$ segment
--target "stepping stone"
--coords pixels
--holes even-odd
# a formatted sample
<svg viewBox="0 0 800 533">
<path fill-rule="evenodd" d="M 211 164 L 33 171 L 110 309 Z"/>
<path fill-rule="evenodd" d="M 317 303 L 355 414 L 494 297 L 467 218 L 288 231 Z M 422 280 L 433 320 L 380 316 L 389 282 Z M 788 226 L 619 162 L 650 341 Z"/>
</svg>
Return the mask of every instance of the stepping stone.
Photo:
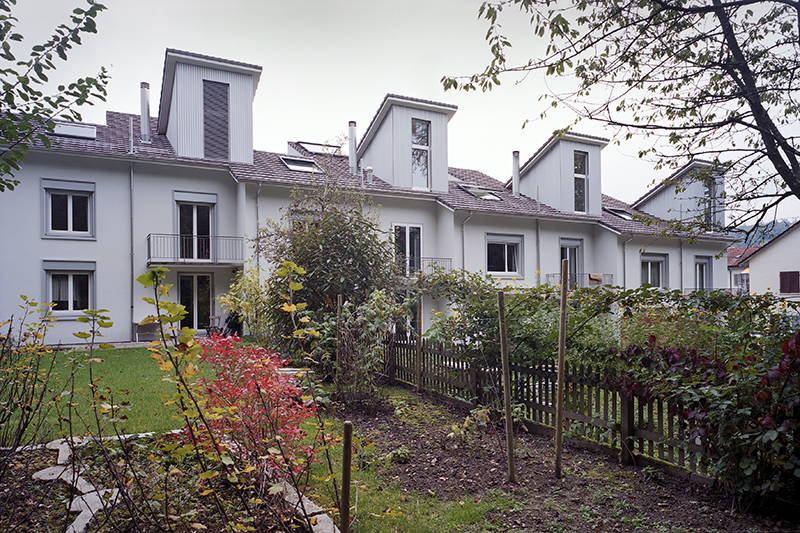
<svg viewBox="0 0 800 533">
<path fill-rule="evenodd" d="M 33 479 L 38 480 L 50 481 L 59 479 L 74 487 L 82 493 L 88 493 L 97 490 L 94 485 L 80 475 L 84 472 L 74 469 L 72 465 L 57 465 L 40 470 L 33 474 Z"/>
<path fill-rule="evenodd" d="M 70 509 L 73 512 L 79 512 L 79 514 L 73 522 L 67 529 L 65 533 L 85 533 L 88 525 L 98 511 L 115 504 L 118 496 L 118 489 L 104 489 L 76 497 L 72 502 Z M 110 494 L 109 498 L 104 497 Z"/>
</svg>

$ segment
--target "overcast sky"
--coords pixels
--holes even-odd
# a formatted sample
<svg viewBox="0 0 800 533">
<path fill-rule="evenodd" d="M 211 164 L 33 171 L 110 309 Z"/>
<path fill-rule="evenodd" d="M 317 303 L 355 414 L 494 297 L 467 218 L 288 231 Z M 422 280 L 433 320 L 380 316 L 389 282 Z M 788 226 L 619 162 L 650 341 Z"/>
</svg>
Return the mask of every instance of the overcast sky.
<svg viewBox="0 0 800 533">
<path fill-rule="evenodd" d="M 510 79 L 500 88 L 488 93 L 443 92 L 440 80 L 444 74 L 470 74 L 483 68 L 490 55 L 484 40 L 486 25 L 476 17 L 481 0 L 392 1 L 366 0 L 207 1 L 106 0 L 108 10 L 98 17 L 98 34 L 87 38 L 72 54 L 68 63 L 59 67 L 57 78 L 61 81 L 95 72 L 102 65 L 110 70 L 109 101 L 83 111 L 85 120 L 103 123 L 106 110 L 139 112 L 139 81 L 150 81 L 152 113 L 157 112 L 165 48 L 170 47 L 262 65 L 263 71 L 254 103 L 254 148 L 282 152 L 290 140 L 327 141 L 345 134 L 348 120 L 357 120 L 360 137 L 384 95 L 389 92 L 457 104 L 459 109 L 449 124 L 449 165 L 478 169 L 502 180 L 510 175 L 512 150 L 520 150 L 523 161 L 557 129 L 568 125 L 574 117 L 563 111 L 538 120 L 544 105 L 538 98 L 547 90 L 542 76 L 531 76 L 519 84 Z M 602 160 L 603 192 L 629 202 L 636 199 L 657 179 L 670 171 L 652 171 L 653 163 L 636 157 L 639 146 L 629 142 L 605 147 Z M 64 22 L 79 0 L 19 0 L 20 29 L 27 38 L 44 39 L 56 23 Z M 505 24 L 507 33 L 512 34 L 516 58 L 530 57 L 540 52 L 526 35 L 526 19 L 519 14 Z M 594 124 L 582 123 L 577 131 L 606 136 L 614 133 Z M 800 216 L 797 203 L 785 216 Z M 523 121 L 533 119 L 523 130 Z"/>
</svg>

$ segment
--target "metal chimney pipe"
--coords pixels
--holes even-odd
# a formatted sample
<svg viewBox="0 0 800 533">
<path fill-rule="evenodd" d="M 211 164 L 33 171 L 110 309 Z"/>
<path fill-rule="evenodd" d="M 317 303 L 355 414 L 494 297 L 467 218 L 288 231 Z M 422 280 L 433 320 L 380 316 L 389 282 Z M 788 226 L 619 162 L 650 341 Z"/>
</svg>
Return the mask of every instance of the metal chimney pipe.
<svg viewBox="0 0 800 533">
<path fill-rule="evenodd" d="M 348 136 L 349 146 L 348 150 L 349 162 L 349 169 L 351 174 L 357 174 L 358 170 L 357 157 L 356 150 L 357 152 L 356 141 L 356 121 L 349 121 L 349 127 Z"/>
<path fill-rule="evenodd" d="M 141 102 L 140 130 L 141 134 L 141 141 L 145 143 L 151 142 L 150 127 L 149 89 L 149 82 L 141 82 L 140 86 Z"/>
<path fill-rule="evenodd" d="M 519 151 L 512 151 L 512 193 L 514 197 L 520 197 L 520 166 Z"/>
</svg>

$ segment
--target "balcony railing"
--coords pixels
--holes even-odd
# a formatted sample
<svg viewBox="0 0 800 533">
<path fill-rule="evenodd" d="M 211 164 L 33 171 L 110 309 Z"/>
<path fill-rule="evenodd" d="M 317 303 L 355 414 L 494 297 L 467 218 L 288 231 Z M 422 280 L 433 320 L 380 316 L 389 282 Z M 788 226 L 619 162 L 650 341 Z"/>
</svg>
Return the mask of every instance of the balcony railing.
<svg viewBox="0 0 800 533">
<path fill-rule="evenodd" d="M 147 258 L 148 264 L 158 263 L 165 264 L 207 263 L 214 264 L 231 264 L 236 265 L 244 263 L 244 241 L 243 237 L 166 234 L 148 234 L 147 239 Z"/>
<path fill-rule="evenodd" d="M 578 273 L 568 274 L 568 284 L 569 288 L 605 286 L 609 286 L 613 285 L 613 274 Z M 550 273 L 546 275 L 546 283 L 553 285 L 557 285 L 561 283 L 561 273 Z"/>
<path fill-rule="evenodd" d="M 397 259 L 401 269 L 410 277 L 419 273 L 430 274 L 437 270 L 450 270 L 452 265 L 452 258 L 444 258 L 424 257 L 418 258 L 402 256 L 398 256 Z"/>
</svg>

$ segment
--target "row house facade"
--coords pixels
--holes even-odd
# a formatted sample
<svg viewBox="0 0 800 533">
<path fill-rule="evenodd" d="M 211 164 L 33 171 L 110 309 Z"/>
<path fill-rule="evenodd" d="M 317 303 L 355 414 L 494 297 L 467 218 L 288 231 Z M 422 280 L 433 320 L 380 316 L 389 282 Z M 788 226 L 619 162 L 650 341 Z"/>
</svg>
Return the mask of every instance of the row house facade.
<svg viewBox="0 0 800 533">
<path fill-rule="evenodd" d="M 47 341 L 71 343 L 76 318 L 87 308 L 108 308 L 115 325 L 106 334 L 109 341 L 137 340 L 141 331 L 136 324 L 152 310 L 141 298 L 149 295 L 133 279 L 151 266 L 168 266 L 173 298 L 188 308 L 184 324 L 201 330 L 225 314 L 217 301 L 237 271 L 252 265 L 266 272 L 272 267 L 255 255 L 249 241 L 266 220 L 279 218 L 294 188 L 311 188 L 330 183 L 363 191 L 375 202 L 381 227 L 390 233 L 409 274 L 437 266 L 482 272 L 521 287 L 555 282 L 561 258 L 570 259 L 570 283 L 585 286 L 604 284 L 631 287 L 646 284 L 684 290 L 729 287 L 727 264 L 720 256 L 732 240 L 718 233 L 664 235 L 668 220 L 700 209 L 721 221 L 725 211 L 717 199 L 722 177 L 716 176 L 699 192 L 679 184 L 708 163 L 693 161 L 631 205 L 602 193 L 601 152 L 608 140 L 575 132 L 552 137 L 523 162 L 516 151 L 510 157 L 511 179 L 498 180 L 477 170 L 452 167 L 448 155 L 448 124 L 457 106 L 388 93 L 360 138 L 350 122 L 348 149 L 310 142 L 289 142 L 285 154 L 253 149 L 253 100 L 263 69 L 255 65 L 171 49 L 166 52 L 157 114 L 151 117 L 149 85 L 142 83 L 140 113 L 107 112 L 105 124 L 57 123 L 51 148 L 34 148 L 27 156 L 17 189 L 0 195 L 0 225 L 4 228 L 0 261 L 0 318 L 15 315 L 21 294 L 55 304 L 53 325 Z M 445 302 L 424 301 L 425 323 Z"/>
</svg>

